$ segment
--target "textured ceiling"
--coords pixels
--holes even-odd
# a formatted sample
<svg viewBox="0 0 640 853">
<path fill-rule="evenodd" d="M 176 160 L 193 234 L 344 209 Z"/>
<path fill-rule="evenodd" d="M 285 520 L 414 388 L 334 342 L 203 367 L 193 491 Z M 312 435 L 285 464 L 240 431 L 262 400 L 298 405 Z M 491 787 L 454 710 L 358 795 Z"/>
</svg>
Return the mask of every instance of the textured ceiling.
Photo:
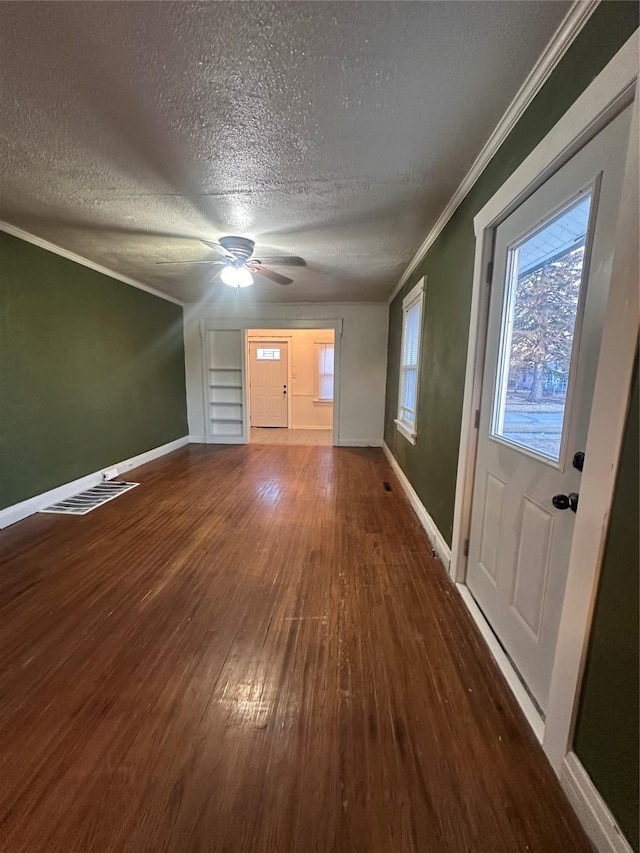
<svg viewBox="0 0 640 853">
<path fill-rule="evenodd" d="M 0 2 L 0 219 L 187 302 L 234 295 L 203 266 L 161 267 L 155 261 L 215 258 L 198 240 L 233 233 L 254 237 L 262 250 L 303 255 L 309 267 L 293 271 L 294 285 L 259 284 L 240 295 L 252 301 L 385 300 L 571 4 L 563 2 L 186 2 Z"/>
</svg>

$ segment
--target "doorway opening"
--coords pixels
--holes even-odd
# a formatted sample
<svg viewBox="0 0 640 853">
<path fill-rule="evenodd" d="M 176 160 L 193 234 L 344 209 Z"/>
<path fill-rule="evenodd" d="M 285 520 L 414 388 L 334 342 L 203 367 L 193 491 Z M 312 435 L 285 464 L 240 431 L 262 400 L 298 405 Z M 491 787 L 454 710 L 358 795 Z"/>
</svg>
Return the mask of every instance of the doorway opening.
<svg viewBox="0 0 640 853">
<path fill-rule="evenodd" d="M 333 446 L 335 336 L 334 329 L 247 329 L 248 414 L 250 442 L 260 444 L 290 444 Z"/>
</svg>

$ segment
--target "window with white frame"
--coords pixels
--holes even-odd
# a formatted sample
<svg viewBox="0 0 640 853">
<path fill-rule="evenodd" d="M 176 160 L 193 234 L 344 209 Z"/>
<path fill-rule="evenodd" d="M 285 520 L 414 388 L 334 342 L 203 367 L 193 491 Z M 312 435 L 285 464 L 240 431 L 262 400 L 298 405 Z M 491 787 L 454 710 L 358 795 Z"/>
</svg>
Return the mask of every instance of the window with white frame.
<svg viewBox="0 0 640 853">
<path fill-rule="evenodd" d="M 316 380 L 316 401 L 329 403 L 333 402 L 334 392 L 334 344 L 326 342 L 316 342 L 317 367 Z"/>
<path fill-rule="evenodd" d="M 417 410 L 422 323 L 423 301 L 425 279 L 423 278 L 405 297 L 402 304 L 402 334 L 399 385 L 398 414 L 396 421 L 397 428 L 410 442 L 415 444 L 417 433 Z"/>
</svg>

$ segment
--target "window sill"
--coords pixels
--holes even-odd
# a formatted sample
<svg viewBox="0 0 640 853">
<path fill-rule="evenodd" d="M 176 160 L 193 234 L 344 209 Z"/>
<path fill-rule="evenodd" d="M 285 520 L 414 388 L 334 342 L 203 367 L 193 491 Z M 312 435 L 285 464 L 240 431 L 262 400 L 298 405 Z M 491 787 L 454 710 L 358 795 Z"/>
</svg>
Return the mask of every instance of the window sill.
<svg viewBox="0 0 640 853">
<path fill-rule="evenodd" d="M 417 433 L 414 432 L 402 422 L 396 419 L 395 422 L 397 429 L 411 444 L 415 445 L 416 443 Z"/>
</svg>

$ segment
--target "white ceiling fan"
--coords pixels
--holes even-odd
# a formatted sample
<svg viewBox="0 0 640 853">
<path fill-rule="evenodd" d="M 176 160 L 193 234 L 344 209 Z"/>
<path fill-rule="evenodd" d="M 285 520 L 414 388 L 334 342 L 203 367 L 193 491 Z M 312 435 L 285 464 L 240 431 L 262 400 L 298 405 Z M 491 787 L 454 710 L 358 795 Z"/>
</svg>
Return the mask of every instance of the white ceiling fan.
<svg viewBox="0 0 640 853">
<path fill-rule="evenodd" d="M 156 262 L 160 264 L 205 264 L 217 268 L 214 279 L 219 275 L 224 284 L 239 289 L 254 284 L 253 276 L 256 275 L 279 285 L 290 285 L 294 280 L 264 266 L 264 261 L 274 265 L 293 266 L 306 266 L 306 262 L 303 258 L 296 256 L 267 256 L 253 257 L 255 242 L 247 238 L 232 235 L 220 237 L 219 242 L 200 240 L 224 259 L 219 261 L 204 260 L 192 261 L 174 261 Z"/>
</svg>

